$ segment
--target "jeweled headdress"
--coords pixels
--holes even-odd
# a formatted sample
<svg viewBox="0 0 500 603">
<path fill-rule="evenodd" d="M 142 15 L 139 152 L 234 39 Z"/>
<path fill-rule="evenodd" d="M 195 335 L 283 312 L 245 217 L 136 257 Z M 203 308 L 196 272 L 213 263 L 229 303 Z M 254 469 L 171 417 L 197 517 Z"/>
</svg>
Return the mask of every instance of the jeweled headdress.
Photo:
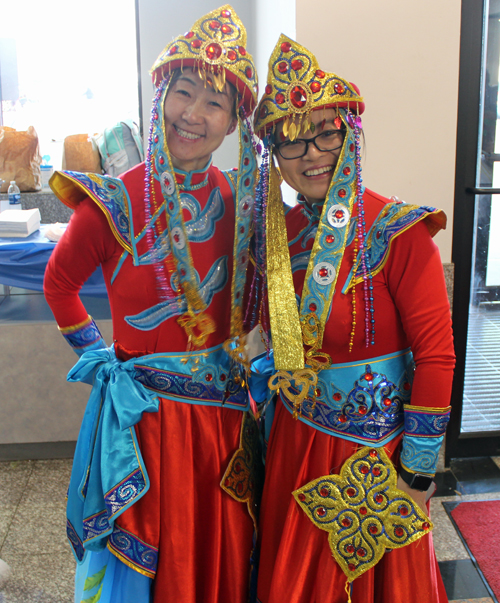
<svg viewBox="0 0 500 603">
<path fill-rule="evenodd" d="M 247 38 L 245 28 L 231 5 L 225 5 L 200 18 L 187 33 L 176 38 L 167 45 L 155 62 L 151 70 L 154 84 L 158 86 L 172 70 L 181 67 L 196 67 L 200 73 L 209 75 L 217 90 L 222 90 L 227 79 L 241 95 L 241 101 L 249 115 L 252 112 L 257 100 L 258 85 L 253 57 L 246 50 Z"/>
<path fill-rule="evenodd" d="M 365 319 L 365 338 L 367 346 L 373 341 L 374 331 L 373 305 L 370 299 L 371 272 L 366 259 L 365 228 L 360 150 L 361 114 L 364 110 L 363 99 L 355 85 L 335 74 L 323 71 L 312 53 L 286 36 L 281 35 L 270 57 L 267 85 L 255 113 L 254 129 L 265 145 L 256 199 L 256 269 L 251 294 L 250 307 L 259 306 L 254 300 L 265 300 L 260 306 L 260 316 L 248 320 L 250 326 L 259 319 L 272 334 L 272 344 L 277 373 L 270 387 L 275 389 L 292 380 L 300 393 L 296 399 L 296 412 L 300 412 L 301 402 L 309 389 L 315 386 L 318 371 L 328 367 L 331 360 L 320 350 L 342 260 L 347 243 L 353 210 L 356 206 L 359 214 L 355 218 L 355 261 L 362 264 L 365 298 L 368 308 Z M 345 131 L 344 141 L 323 207 L 308 265 L 299 310 L 296 304 L 279 181 L 272 158 L 274 138 L 273 133 L 277 123 L 283 122 L 282 134 L 293 141 L 313 127 L 310 118 L 312 111 L 330 108 L 336 109 L 335 128 Z M 356 316 L 355 298 L 353 286 L 353 314 L 350 350 L 353 344 Z M 269 310 L 269 321 L 265 315 L 267 297 Z"/>
<path fill-rule="evenodd" d="M 256 165 L 253 133 L 249 118 L 255 106 L 258 89 L 254 62 L 246 47 L 246 30 L 231 5 L 225 5 L 200 18 L 188 32 L 169 43 L 156 61 L 151 71 L 156 90 L 153 101 L 146 157 L 145 196 L 145 211 L 147 241 L 153 257 L 161 299 L 167 301 L 181 295 L 186 299 L 187 311 L 177 320 L 188 334 L 189 348 L 201 348 L 216 327 L 211 317 L 205 312 L 206 304 L 201 294 L 183 218 L 179 191 L 169 150 L 165 138 L 163 105 L 168 92 L 174 70 L 186 68 L 195 70 L 205 82 L 221 93 L 227 81 L 236 89 L 240 149 L 236 188 L 236 206 L 230 339 L 226 344 L 227 351 L 239 361 L 243 360 L 243 295 L 251 229 L 250 225 L 254 200 Z M 160 204 L 154 199 L 154 179 L 160 180 L 163 198 Z M 171 282 L 176 282 L 176 291 L 172 291 Z"/>
<path fill-rule="evenodd" d="M 348 109 L 359 115 L 364 111 L 364 104 L 358 88 L 353 84 L 333 73 L 327 73 L 320 69 L 317 61 L 313 54 L 293 40 L 282 34 L 270 57 L 267 84 L 255 115 L 254 123 L 255 131 L 260 137 L 264 137 L 271 127 L 280 121 L 285 120 L 283 134 L 293 140 L 302 132 L 306 132 L 310 125 L 309 115 L 314 109 L 331 107 Z"/>
</svg>

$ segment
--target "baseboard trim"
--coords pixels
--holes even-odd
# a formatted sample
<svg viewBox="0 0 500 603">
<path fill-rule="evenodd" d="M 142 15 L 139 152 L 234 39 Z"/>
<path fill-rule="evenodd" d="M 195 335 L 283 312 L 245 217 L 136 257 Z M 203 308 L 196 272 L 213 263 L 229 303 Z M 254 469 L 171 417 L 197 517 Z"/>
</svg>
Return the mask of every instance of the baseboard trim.
<svg viewBox="0 0 500 603">
<path fill-rule="evenodd" d="M 76 441 L 62 441 L 58 442 L 21 443 L 0 444 L 0 461 L 32 460 L 55 459 L 62 459 L 73 458 L 76 445 Z"/>
</svg>

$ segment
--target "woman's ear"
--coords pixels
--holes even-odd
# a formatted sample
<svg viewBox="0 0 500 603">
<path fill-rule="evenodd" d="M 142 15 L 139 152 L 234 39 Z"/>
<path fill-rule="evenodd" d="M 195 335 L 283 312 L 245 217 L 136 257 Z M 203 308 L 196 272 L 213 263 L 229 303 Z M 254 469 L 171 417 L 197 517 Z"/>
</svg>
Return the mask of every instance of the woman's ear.
<svg viewBox="0 0 500 603">
<path fill-rule="evenodd" d="M 237 119 L 234 117 L 233 117 L 227 131 L 226 135 L 228 135 L 232 134 L 235 130 L 237 125 Z"/>
</svg>

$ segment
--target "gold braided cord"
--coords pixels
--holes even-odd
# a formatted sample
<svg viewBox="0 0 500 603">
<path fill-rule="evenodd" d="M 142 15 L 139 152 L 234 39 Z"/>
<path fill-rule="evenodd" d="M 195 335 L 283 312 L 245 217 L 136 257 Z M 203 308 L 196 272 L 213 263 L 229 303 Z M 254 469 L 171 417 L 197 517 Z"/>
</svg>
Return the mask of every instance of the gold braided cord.
<svg viewBox="0 0 500 603">
<path fill-rule="evenodd" d="M 267 277 L 269 301 L 269 311 L 273 341 L 274 357 L 276 369 L 299 370 L 304 368 L 304 354 L 300 321 L 296 302 L 287 237 L 284 209 L 281 196 L 279 177 L 271 159 L 270 164 L 270 172 L 269 193 L 266 224 L 267 236 Z"/>
</svg>

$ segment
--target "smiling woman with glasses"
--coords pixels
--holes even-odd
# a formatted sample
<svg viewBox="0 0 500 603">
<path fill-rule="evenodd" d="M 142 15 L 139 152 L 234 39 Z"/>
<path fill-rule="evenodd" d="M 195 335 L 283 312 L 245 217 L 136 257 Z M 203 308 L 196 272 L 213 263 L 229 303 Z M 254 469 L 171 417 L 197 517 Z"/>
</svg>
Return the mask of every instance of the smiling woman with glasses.
<svg viewBox="0 0 500 603">
<path fill-rule="evenodd" d="M 300 138 L 293 141 L 289 140 L 279 143 L 273 145 L 283 159 L 296 159 L 307 155 L 311 143 L 320 151 L 333 151 L 341 148 L 345 137 L 346 130 L 344 129 L 326 129 L 318 134 L 309 138 Z"/>
</svg>

